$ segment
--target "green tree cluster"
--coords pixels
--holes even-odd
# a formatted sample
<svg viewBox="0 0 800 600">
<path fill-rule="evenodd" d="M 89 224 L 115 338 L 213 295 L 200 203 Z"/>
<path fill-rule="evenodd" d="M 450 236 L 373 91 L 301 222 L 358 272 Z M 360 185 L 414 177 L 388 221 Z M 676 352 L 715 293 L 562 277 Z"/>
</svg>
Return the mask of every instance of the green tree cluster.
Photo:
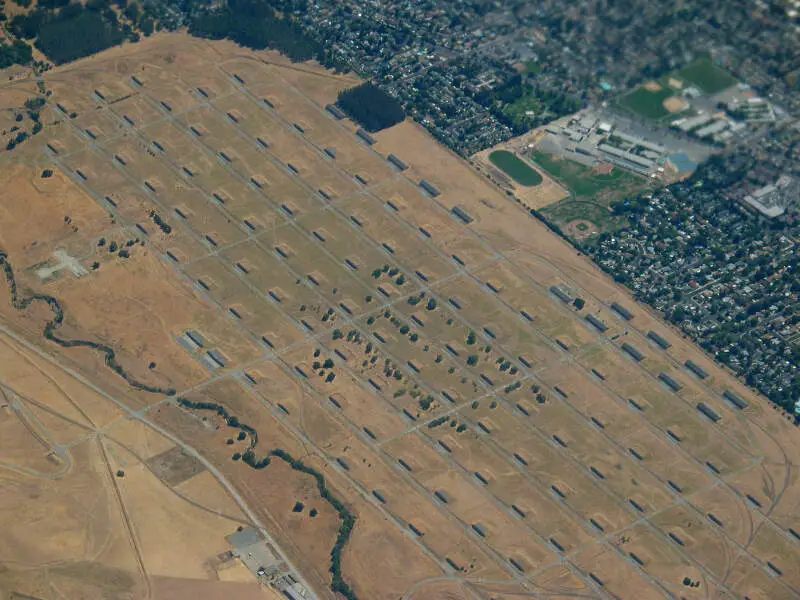
<svg viewBox="0 0 800 600">
<path fill-rule="evenodd" d="M 354 120 L 360 124 L 366 131 L 375 132 L 390 127 L 404 120 L 405 116 L 402 105 L 394 98 L 373 84 L 367 82 L 356 87 L 345 90 L 339 93 L 337 105 Z"/>
</svg>

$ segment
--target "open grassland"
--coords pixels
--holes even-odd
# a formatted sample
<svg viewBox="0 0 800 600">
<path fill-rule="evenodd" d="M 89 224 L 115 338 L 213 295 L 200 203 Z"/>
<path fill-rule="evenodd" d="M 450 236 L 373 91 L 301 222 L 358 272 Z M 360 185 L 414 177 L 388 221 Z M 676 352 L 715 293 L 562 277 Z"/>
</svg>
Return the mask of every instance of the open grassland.
<svg viewBox="0 0 800 600">
<path fill-rule="evenodd" d="M 3 181 L 0 246 L 18 288 L 15 303 L 6 277 L 0 301 L 0 380 L 7 388 L 0 423 L 0 466 L 17 487 L 0 508 L 9 547 L 37 570 L 24 587 L 19 569 L 0 573 L 0 590 L 47 598 L 48 579 L 69 597 L 124 594 L 128 597 L 255 597 L 259 586 L 238 565 L 217 573 L 213 558 L 227 548 L 224 536 L 247 522 L 261 523 L 319 598 L 396 599 L 570 597 L 626 598 L 707 597 L 795 598 L 800 589 L 792 568 L 800 557 L 800 485 L 791 463 L 800 446 L 793 426 L 650 314 L 524 210 L 410 121 L 380 132 L 370 144 L 323 108 L 354 80 L 220 43 L 167 34 L 48 73 L 51 117 L 39 140 L 0 156 Z M 630 177 L 617 170 L 604 177 L 555 163 L 542 166 L 583 201 L 590 196 L 597 205 Z M 60 339 L 94 343 L 73 347 L 51 343 L 41 335 L 57 311 L 44 297 L 58 299 Z M 704 366 L 709 376 L 701 381 L 683 366 L 688 358 Z M 747 402 L 737 409 L 721 396 L 731 389 Z M 97 348 L 117 348 L 113 370 Z M 665 351 L 646 336 L 654 330 L 671 344 Z M 594 221 L 571 212 L 560 218 Z"/>
<path fill-rule="evenodd" d="M 188 488 L 195 474 L 178 486 L 157 477 L 144 460 L 149 453 L 176 448 L 175 443 L 138 421 L 128 420 L 122 407 L 101 391 L 86 385 L 78 374 L 67 371 L 37 350 L 4 333 L 0 334 L 0 379 L 2 446 L 0 457 L 4 485 L 0 511 L 2 527 L 0 590 L 5 598 L 47 598 L 57 589 L 70 597 L 149 597 L 168 579 L 175 598 L 188 597 L 193 583 L 211 583 L 215 576 L 207 570 L 209 561 L 227 548 L 224 537 L 248 522 L 242 511 L 214 478 L 204 480 L 202 496 Z M 251 579 L 244 583 L 220 585 L 216 599 L 235 591 L 247 599 L 260 597 L 258 585 Z"/>
</svg>

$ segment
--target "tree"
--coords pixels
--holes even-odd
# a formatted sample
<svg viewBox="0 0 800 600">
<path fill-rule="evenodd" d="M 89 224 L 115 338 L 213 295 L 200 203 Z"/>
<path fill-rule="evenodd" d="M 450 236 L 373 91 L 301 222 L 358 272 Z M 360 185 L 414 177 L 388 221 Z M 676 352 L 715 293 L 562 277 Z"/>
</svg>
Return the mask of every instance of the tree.
<svg viewBox="0 0 800 600">
<path fill-rule="evenodd" d="M 360 124 L 369 132 L 375 132 L 392 126 L 404 120 L 405 116 L 402 106 L 397 100 L 373 84 L 368 82 L 359 86 L 340 92 L 337 102 L 338 106 L 354 120 Z"/>
<path fill-rule="evenodd" d="M 585 304 L 585 300 L 579 297 L 576 297 L 573 302 L 574 305 L 578 311 L 582 310 L 584 308 Z"/>
<path fill-rule="evenodd" d="M 140 26 L 143 34 L 148 37 L 153 33 L 155 28 L 153 19 L 149 17 L 141 19 Z"/>
<path fill-rule="evenodd" d="M 339 66 L 330 57 L 325 46 L 308 33 L 290 16 L 292 11 L 288 10 L 281 16 L 269 3 L 258 0 L 229 0 L 220 8 L 198 11 L 189 24 L 189 33 L 196 36 L 212 39 L 230 39 L 246 47 L 254 49 L 274 49 L 280 51 L 294 61 L 303 61 L 315 58 L 327 66 Z"/>
<path fill-rule="evenodd" d="M 36 46 L 49 58 L 57 64 L 63 64 L 101 51 L 121 43 L 124 39 L 123 32 L 114 24 L 107 22 L 100 13 L 84 8 L 79 4 L 72 4 L 59 11 L 56 16 L 43 18 L 38 28 Z"/>
<path fill-rule="evenodd" d="M 130 3 L 126 8 L 124 12 L 125 15 L 131 22 L 136 23 L 140 16 L 140 11 L 138 5 L 135 3 Z"/>
<path fill-rule="evenodd" d="M 470 355 L 467 359 L 467 363 L 469 366 L 473 366 L 477 364 L 478 360 L 478 356 L 473 354 L 474 355 Z"/>
<path fill-rule="evenodd" d="M 19 64 L 23 65 L 28 64 L 32 61 L 32 51 L 30 46 L 21 40 L 17 40 L 10 45 L 0 44 L 0 69 L 7 68 L 15 64 Z"/>
</svg>

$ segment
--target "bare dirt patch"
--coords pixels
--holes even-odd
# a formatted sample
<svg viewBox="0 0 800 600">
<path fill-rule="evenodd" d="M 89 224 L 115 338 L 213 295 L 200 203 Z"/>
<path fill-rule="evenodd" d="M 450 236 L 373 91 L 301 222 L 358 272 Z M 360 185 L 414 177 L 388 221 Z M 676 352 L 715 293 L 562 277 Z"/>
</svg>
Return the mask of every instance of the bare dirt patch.
<svg viewBox="0 0 800 600">
<path fill-rule="evenodd" d="M 678 90 L 682 89 L 684 84 L 681 80 L 674 78 L 670 77 L 668 80 L 668 85 L 672 88 Z"/>
<path fill-rule="evenodd" d="M 175 447 L 151 458 L 147 461 L 147 465 L 155 475 L 170 487 L 176 486 L 205 471 L 205 467 L 194 457 L 185 453 L 183 449 L 179 447 Z"/>
<path fill-rule="evenodd" d="M 678 96 L 673 96 L 668 98 L 663 101 L 663 105 L 666 110 L 671 113 L 676 113 L 681 112 L 689 106 L 687 101 L 682 98 Z"/>
</svg>

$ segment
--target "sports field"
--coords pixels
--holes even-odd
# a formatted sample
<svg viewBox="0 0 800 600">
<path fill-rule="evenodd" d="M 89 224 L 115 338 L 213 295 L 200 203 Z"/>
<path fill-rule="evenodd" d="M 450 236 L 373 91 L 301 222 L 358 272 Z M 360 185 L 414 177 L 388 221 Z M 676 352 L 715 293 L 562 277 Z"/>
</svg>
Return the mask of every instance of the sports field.
<svg viewBox="0 0 800 600">
<path fill-rule="evenodd" d="M 713 95 L 734 85 L 738 82 L 731 74 L 714 64 L 709 57 L 701 57 L 679 71 L 661 77 L 657 80 L 640 86 L 616 99 L 617 104 L 622 108 L 646 119 L 661 120 L 686 110 L 685 100 L 669 84 L 672 79 L 683 87 L 694 86 L 707 95 Z"/>
<path fill-rule="evenodd" d="M 621 97 L 617 102 L 622 106 L 646 118 L 656 120 L 666 117 L 670 114 L 664 105 L 664 101 L 674 94 L 674 90 L 667 87 L 663 87 L 657 91 L 653 91 L 649 90 L 644 87 L 637 87 L 636 89 Z"/>
<path fill-rule="evenodd" d="M 714 94 L 724 90 L 736 84 L 737 80 L 726 71 L 715 65 L 710 58 L 705 57 L 696 60 L 685 68 L 677 72 L 678 77 L 698 87 L 707 94 Z"/>
<path fill-rule="evenodd" d="M 647 180 L 620 169 L 615 168 L 608 173 L 599 173 L 590 168 L 570 160 L 556 158 L 549 154 L 539 151 L 533 151 L 532 156 L 533 160 L 570 192 L 571 196 L 540 209 L 540 213 L 551 223 L 557 226 L 566 235 L 575 241 L 583 241 L 603 232 L 612 232 L 624 227 L 625 221 L 614 215 L 609 208 L 613 202 L 645 189 L 648 184 Z"/>
<path fill-rule="evenodd" d="M 489 160 L 496 166 L 512 178 L 517 184 L 527 187 L 539 185 L 542 181 L 541 175 L 531 168 L 523 161 L 511 152 L 504 150 L 496 150 L 489 155 Z"/>
<path fill-rule="evenodd" d="M 644 179 L 617 168 L 606 174 L 595 172 L 590 168 L 570 160 L 556 158 L 549 154 L 539 151 L 532 151 L 532 157 L 533 161 L 568 189 L 575 198 L 586 199 L 596 199 L 602 195 L 606 205 L 615 199 L 629 193 L 632 188 L 642 186 L 646 183 Z"/>
<path fill-rule="evenodd" d="M 581 241 L 603 232 L 614 232 L 625 226 L 626 222 L 623 218 L 614 215 L 608 207 L 589 201 L 566 199 L 544 208 L 539 211 L 550 222 L 558 226 L 567 236 L 576 241 Z"/>
</svg>

